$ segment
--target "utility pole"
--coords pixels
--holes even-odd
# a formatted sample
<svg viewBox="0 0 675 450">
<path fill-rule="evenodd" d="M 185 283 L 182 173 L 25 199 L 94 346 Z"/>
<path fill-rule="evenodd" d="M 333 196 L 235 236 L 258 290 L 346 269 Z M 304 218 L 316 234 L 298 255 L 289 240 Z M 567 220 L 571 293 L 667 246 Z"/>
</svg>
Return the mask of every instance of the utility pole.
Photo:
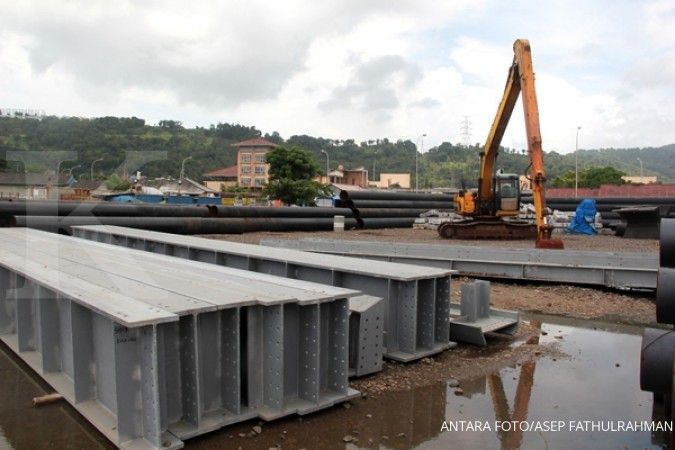
<svg viewBox="0 0 675 450">
<path fill-rule="evenodd" d="M 471 122 L 468 116 L 464 116 L 464 119 L 460 123 L 460 133 L 462 140 L 463 144 L 468 147 L 471 143 Z"/>
<path fill-rule="evenodd" d="M 66 170 L 66 174 L 67 172 L 70 178 L 72 175 L 72 171 L 77 168 L 81 167 L 81 164 L 78 164 L 78 165 L 71 167 Z"/>
<path fill-rule="evenodd" d="M 643 177 L 643 163 L 640 157 L 638 157 L 637 160 L 639 161 L 640 165 L 640 178 L 642 179 Z M 643 181 L 641 180 L 640 180 L 641 183 Z"/>
<path fill-rule="evenodd" d="M 193 156 L 189 156 L 185 158 L 184 158 L 181 165 L 181 169 L 179 178 L 178 183 L 178 192 L 180 195 L 180 192 L 182 184 L 182 180 L 184 177 L 184 173 L 185 165 L 186 161 L 191 160 Z"/>
<path fill-rule="evenodd" d="M 320 152 L 326 156 L 326 174 L 327 184 L 331 183 L 330 182 L 329 172 L 330 160 L 328 152 L 324 150 L 320 150 L 322 151 Z"/>
<path fill-rule="evenodd" d="M 418 166 L 418 149 L 416 145 L 415 152 L 415 192 L 418 192 L 418 171 L 419 173 Z M 418 139 L 418 143 L 421 143 L 420 148 L 422 152 L 423 150 L 423 138 L 427 136 L 426 133 L 421 135 L 420 135 Z"/>
<path fill-rule="evenodd" d="M 575 155 L 575 199 L 578 198 L 578 149 L 579 131 L 580 131 L 582 127 L 581 126 L 577 126 L 576 134 Z"/>
<path fill-rule="evenodd" d="M 100 158 L 95 160 L 91 163 L 90 174 L 90 178 L 93 182 L 94 176 L 94 166 L 96 162 L 104 161 L 103 160 L 103 158 Z"/>
</svg>

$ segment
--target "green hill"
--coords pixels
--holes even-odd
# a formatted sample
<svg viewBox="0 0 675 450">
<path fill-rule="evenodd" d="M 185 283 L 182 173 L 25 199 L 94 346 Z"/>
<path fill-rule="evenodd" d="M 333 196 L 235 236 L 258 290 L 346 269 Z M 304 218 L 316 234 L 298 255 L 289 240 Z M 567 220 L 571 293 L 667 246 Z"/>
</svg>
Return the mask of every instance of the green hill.
<svg viewBox="0 0 675 450">
<path fill-rule="evenodd" d="M 274 142 L 295 145 L 312 151 L 323 168 L 326 161 L 320 150 L 329 152 L 332 169 L 341 163 L 347 167 L 364 166 L 372 172 L 414 172 L 415 144 L 409 140 L 392 142 L 387 138 L 358 143 L 353 140 L 335 140 L 304 135 L 292 136 L 284 140 L 278 133 L 264 134 L 253 126 L 222 123 L 208 127 L 185 128 L 178 122 L 167 120 L 156 126 L 147 125 L 143 119 L 106 117 L 88 119 L 48 117 L 38 120 L 2 117 L 0 121 L 0 164 L 8 171 L 42 171 L 52 166 L 44 161 L 39 160 L 27 165 L 13 161 L 4 161 L 8 151 L 57 151 L 69 150 L 77 152 L 78 160 L 61 163 L 61 170 L 77 165 L 82 166 L 73 170 L 76 177 L 88 178 L 91 162 L 99 158 L 105 158 L 96 164 L 96 173 L 107 174 L 114 172 L 141 170 L 150 177 L 178 176 L 182 159 L 190 155 L 194 158 L 186 164 L 186 176 L 199 180 L 203 172 L 235 164 L 236 151 L 231 145 L 236 142 L 256 137 L 264 137 Z M 475 146 L 467 147 L 446 142 L 419 156 L 420 186 L 445 187 L 458 187 L 464 179 L 470 187 L 477 178 L 480 149 Z M 675 182 L 675 144 L 655 148 L 642 148 L 579 150 L 579 169 L 597 166 L 611 166 L 631 174 L 639 174 L 638 156 L 643 162 L 645 175 L 656 175 L 662 182 Z M 523 150 L 502 148 L 497 166 L 508 172 L 524 173 L 529 163 Z M 546 156 L 546 167 L 550 180 L 574 168 L 574 156 L 548 152 Z M 154 151 L 166 152 L 166 158 L 141 164 L 125 159 L 129 152 L 136 152 L 137 158 Z"/>
</svg>

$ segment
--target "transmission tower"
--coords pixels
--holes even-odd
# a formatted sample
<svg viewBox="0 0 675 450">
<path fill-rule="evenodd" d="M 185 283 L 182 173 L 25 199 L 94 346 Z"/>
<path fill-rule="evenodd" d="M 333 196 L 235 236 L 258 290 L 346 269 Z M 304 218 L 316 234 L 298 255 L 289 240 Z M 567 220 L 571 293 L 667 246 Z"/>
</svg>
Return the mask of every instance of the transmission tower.
<svg viewBox="0 0 675 450">
<path fill-rule="evenodd" d="M 464 119 L 460 123 L 460 134 L 463 144 L 468 147 L 471 143 L 471 122 L 468 116 L 464 116 Z"/>
</svg>

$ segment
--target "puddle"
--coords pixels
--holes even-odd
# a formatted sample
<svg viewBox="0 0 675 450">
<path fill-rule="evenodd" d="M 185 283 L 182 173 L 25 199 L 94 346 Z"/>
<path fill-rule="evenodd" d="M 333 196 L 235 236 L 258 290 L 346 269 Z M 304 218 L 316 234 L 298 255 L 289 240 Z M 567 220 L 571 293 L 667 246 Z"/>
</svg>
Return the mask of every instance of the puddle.
<svg viewBox="0 0 675 450">
<path fill-rule="evenodd" d="M 476 420 L 487 421 L 492 425 L 497 421 L 526 421 L 531 427 L 538 422 L 541 426 L 562 420 L 564 431 L 538 430 L 520 432 L 516 429 L 508 432 L 495 430 L 479 432 L 443 432 L 434 438 L 431 448 L 451 443 L 460 447 L 513 449 L 525 448 L 665 448 L 668 437 L 666 432 L 634 431 L 620 431 L 621 423 L 653 421 L 652 394 L 639 391 L 639 360 L 642 329 L 638 327 L 541 316 L 529 316 L 534 325 L 543 318 L 541 329 L 548 334 L 540 338 L 540 343 L 556 342 L 562 352 L 570 356 L 562 358 L 544 357 L 517 367 L 507 367 L 487 377 L 459 382 L 467 397 L 455 396 L 453 392 L 449 393 L 445 413 L 447 421 Z"/>
<path fill-rule="evenodd" d="M 540 343 L 555 342 L 568 358 L 541 357 L 537 361 L 502 369 L 488 376 L 460 381 L 461 396 L 445 382 L 421 388 L 384 394 L 353 402 L 348 409 L 340 406 L 301 418 L 293 417 L 262 425 L 263 433 L 255 437 L 239 436 L 248 433 L 257 421 L 236 425 L 186 442 L 187 449 L 214 449 L 218 448 L 265 449 L 278 446 L 284 449 L 437 449 L 460 448 L 500 449 L 583 448 L 663 448 L 668 437 L 666 432 L 633 431 L 590 431 L 559 431 L 496 431 L 495 421 L 526 421 L 530 423 L 564 420 L 566 428 L 570 421 L 600 421 L 612 423 L 652 420 L 652 394 L 639 391 L 639 357 L 642 331 L 640 327 L 532 315 L 525 317 L 546 332 Z M 31 407 L 31 397 L 43 394 L 45 388 L 4 352 L 0 354 L 0 449 L 79 448 L 114 448 L 66 404 L 35 408 Z M 492 429 L 480 431 L 442 431 L 444 420 L 447 424 L 474 421 L 491 424 Z"/>
</svg>

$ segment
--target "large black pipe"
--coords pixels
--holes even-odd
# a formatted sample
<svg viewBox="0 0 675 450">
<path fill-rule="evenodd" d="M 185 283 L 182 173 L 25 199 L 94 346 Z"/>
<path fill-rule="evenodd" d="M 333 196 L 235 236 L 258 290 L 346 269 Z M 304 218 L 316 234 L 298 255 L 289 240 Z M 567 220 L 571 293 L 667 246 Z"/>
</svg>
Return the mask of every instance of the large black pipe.
<svg viewBox="0 0 675 450">
<path fill-rule="evenodd" d="M 364 219 L 362 227 L 366 229 L 400 228 L 411 228 L 414 222 L 415 217 L 405 217 L 393 218 L 368 218 Z"/>
<path fill-rule="evenodd" d="M 219 205 L 187 205 L 181 206 L 173 205 L 127 204 L 106 202 L 46 201 L 4 201 L 0 202 L 0 216 L 78 216 L 135 217 L 238 217 L 242 218 L 251 217 L 294 217 L 298 218 L 329 217 L 340 215 L 351 217 L 352 211 L 346 208 L 288 207 L 229 206 Z"/>
<path fill-rule="evenodd" d="M 660 225 L 660 266 L 675 268 L 675 220 L 671 219 L 662 219 Z M 672 295 L 675 295 L 675 289 Z"/>
<path fill-rule="evenodd" d="M 333 218 L 221 218 L 129 217 L 93 217 L 71 216 L 67 217 L 45 216 L 13 216 L 11 221 L 13 226 L 34 228 L 59 233 L 70 234 L 70 227 L 81 225 L 112 225 L 151 230 L 177 234 L 239 234 L 247 232 L 264 231 L 324 231 L 333 229 Z M 364 221 L 364 228 L 387 228 L 410 227 L 415 218 L 371 218 Z M 345 218 L 345 229 L 351 229 L 357 228 L 357 221 L 352 218 Z"/>
<path fill-rule="evenodd" d="M 266 207 L 244 206 L 237 207 L 235 206 L 209 206 L 212 217 L 240 217 L 242 218 L 251 217 L 289 218 L 331 218 L 337 215 L 351 217 L 353 213 L 350 209 L 346 208 L 320 207 Z"/>
<path fill-rule="evenodd" d="M 415 209 L 453 209 L 454 207 L 453 202 L 437 201 L 426 201 L 404 200 L 348 200 L 346 201 L 342 201 L 336 206 L 346 206 L 352 209 L 378 208 Z"/>
<path fill-rule="evenodd" d="M 99 202 L 57 201 L 30 201 L 21 200 L 17 201 L 0 201 L 0 215 L 33 216 L 110 216 L 133 217 L 209 217 L 211 214 L 206 205 L 186 205 L 182 206 L 170 205 L 135 204 L 121 203 Z"/>
<path fill-rule="evenodd" d="M 357 210 L 359 217 L 364 219 L 371 218 L 390 218 L 411 217 L 416 218 L 421 214 L 429 210 L 426 208 L 421 208 L 417 209 L 413 208 L 361 208 Z"/>
<path fill-rule="evenodd" d="M 413 201 L 427 201 L 425 202 L 435 201 L 452 202 L 454 195 L 452 194 L 431 194 L 408 192 L 384 191 L 348 191 L 344 190 L 340 192 L 340 199 L 345 200 L 390 200 Z"/>
<path fill-rule="evenodd" d="M 69 234 L 71 226 L 86 225 L 112 225 L 151 230 L 177 234 L 240 234 L 245 232 L 266 231 L 311 231 L 332 230 L 334 220 L 330 218 L 215 218 L 135 217 L 76 217 L 34 216 L 13 216 L 12 225 L 19 227 L 28 227 L 49 231 Z M 357 224 L 354 219 L 345 219 L 345 229 L 356 228 Z"/>
<path fill-rule="evenodd" d="M 675 198 L 671 197 L 604 197 L 600 198 L 582 197 L 577 198 L 561 197 L 546 197 L 546 203 L 567 204 L 572 204 L 577 205 L 584 199 L 588 198 L 595 199 L 596 205 L 605 204 L 620 204 L 624 205 L 643 204 L 651 204 L 655 205 L 668 204 L 675 204 Z M 531 195 L 521 196 L 521 202 L 526 203 L 532 203 L 533 201 Z"/>
</svg>

